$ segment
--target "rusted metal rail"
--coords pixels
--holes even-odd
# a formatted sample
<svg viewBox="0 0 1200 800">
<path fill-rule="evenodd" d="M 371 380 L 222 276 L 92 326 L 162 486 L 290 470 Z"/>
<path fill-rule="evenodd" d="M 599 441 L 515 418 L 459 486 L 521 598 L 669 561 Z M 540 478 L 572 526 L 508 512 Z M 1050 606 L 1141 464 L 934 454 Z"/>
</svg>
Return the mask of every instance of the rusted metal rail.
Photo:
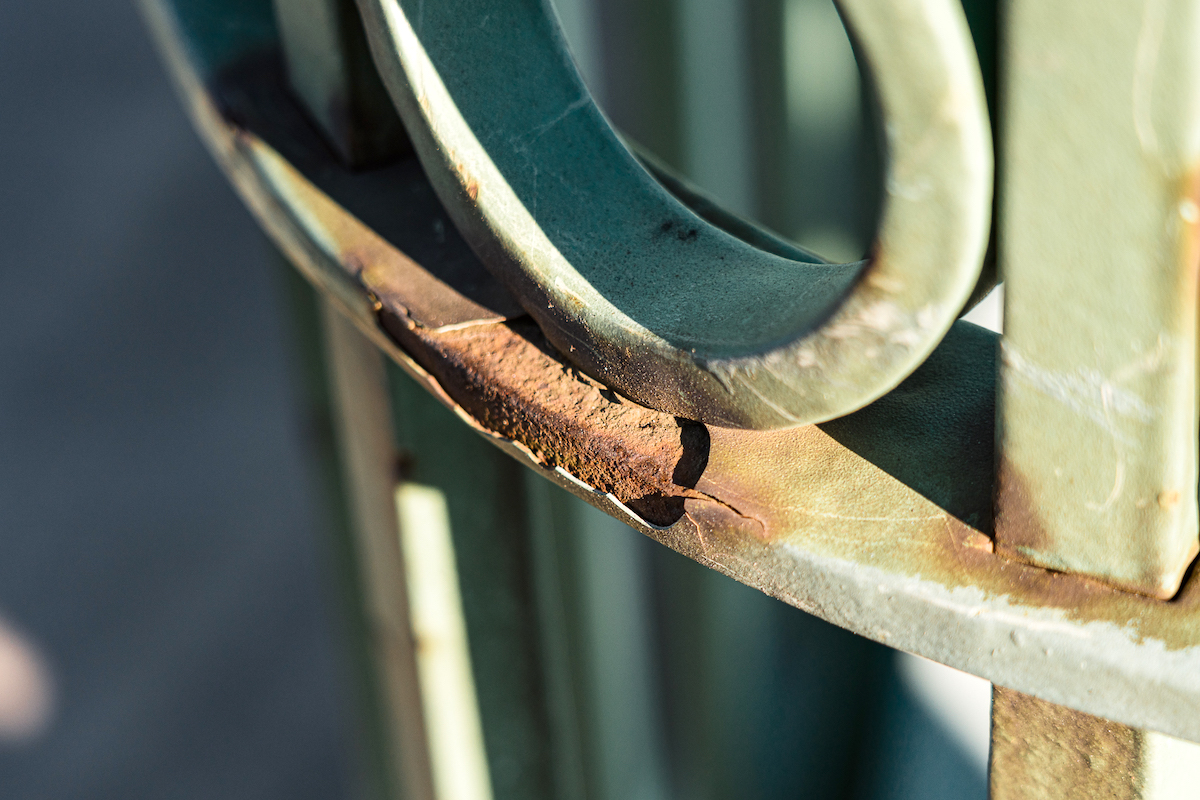
<svg viewBox="0 0 1200 800">
<path fill-rule="evenodd" d="M 841 4 L 874 72 L 890 145 L 886 212 L 870 259 L 834 267 L 725 212 L 625 147 L 591 103 L 544 7 L 519 3 L 485 47 L 468 46 L 463 20 L 487 24 L 488 4 L 365 0 L 360 5 L 375 57 L 416 153 L 366 170 L 379 153 L 405 153 L 407 145 L 377 87 L 356 101 L 366 43 L 343 2 L 297 4 L 277 26 L 271 4 L 146 0 L 145 10 L 194 121 L 234 185 L 280 248 L 340 315 L 485 440 L 559 486 L 686 556 L 861 635 L 994 681 L 993 797 L 1033 797 L 1050 786 L 1108 786 L 1114 797 L 1163 797 L 1199 763 L 1200 713 L 1200 579 L 1186 569 L 1196 554 L 1195 230 L 1196 90 L 1185 33 L 1198 15 L 1195 2 L 1151 3 L 1076 30 L 1038 2 L 1009 4 L 1002 182 L 1006 213 L 1001 252 L 1012 295 L 1005 341 L 955 318 L 979 279 L 991 211 L 991 146 L 978 71 L 958 5 L 932 0 Z M 441 712 L 418 653 L 399 648 L 380 663 L 422 690 L 396 702 L 410 796 L 484 796 L 487 776 L 454 795 L 438 759 L 479 759 L 431 735 L 412 744 Z M 404 552 L 371 561 L 380 615 L 404 642 L 414 627 Z M 1067 113 L 1054 105 L 1114 51 L 1117 92 Z M 384 489 L 362 514 L 377 551 L 404 540 Z M 1090 165 L 1135 143 L 1147 162 L 1097 177 Z M 286 61 L 331 58 L 325 80 L 287 78 Z M 1055 119 L 1095 113 L 1106 119 L 1080 144 Z M 1120 762 L 1128 781 L 1060 754 L 1070 748 Z M 372 391 L 342 379 L 343 418 Z M 302 12 L 339 30 L 323 40 L 288 15 Z M 1106 229 L 1104 190 L 1133 205 Z M 521 81 L 489 64 L 524 62 L 544 81 Z M 446 726 L 474 726 L 470 702 Z M 1078 227 L 1099 232 L 1078 250 Z M 374 124 L 379 138 L 350 135 Z M 1073 271 L 1095 261 L 1095 278 Z"/>
</svg>

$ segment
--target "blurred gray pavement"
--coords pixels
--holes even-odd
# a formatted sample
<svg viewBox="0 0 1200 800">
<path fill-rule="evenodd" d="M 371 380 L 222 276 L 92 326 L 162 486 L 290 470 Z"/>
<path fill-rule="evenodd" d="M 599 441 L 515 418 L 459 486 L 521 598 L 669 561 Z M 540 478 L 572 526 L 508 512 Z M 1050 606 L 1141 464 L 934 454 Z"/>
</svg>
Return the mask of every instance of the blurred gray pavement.
<svg viewBox="0 0 1200 800">
<path fill-rule="evenodd" d="M 56 701 L 46 732 L 26 742 L 0 741 L 0 798 L 335 798 L 351 795 L 353 771 L 345 684 L 332 618 L 314 471 L 305 443 L 278 283 L 269 248 L 186 122 L 131 0 L 45 0 L 0 3 L 0 510 L 0 617 L 26 639 L 48 664 Z"/>
</svg>

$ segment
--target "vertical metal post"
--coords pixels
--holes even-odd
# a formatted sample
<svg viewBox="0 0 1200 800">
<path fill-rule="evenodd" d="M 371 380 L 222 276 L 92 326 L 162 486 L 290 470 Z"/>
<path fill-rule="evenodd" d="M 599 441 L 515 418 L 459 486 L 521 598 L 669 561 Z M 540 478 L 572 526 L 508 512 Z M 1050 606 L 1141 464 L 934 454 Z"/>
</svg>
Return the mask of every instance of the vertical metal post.
<svg viewBox="0 0 1200 800">
<path fill-rule="evenodd" d="M 537 593 L 538 579 L 530 538 L 523 468 L 483 439 L 382 356 L 376 347 L 325 300 L 322 317 L 335 411 L 335 425 L 351 513 L 352 531 L 363 581 L 362 601 L 369 621 L 369 651 L 383 704 L 383 730 L 388 758 L 385 794 L 410 800 L 516 800 L 556 797 L 560 765 L 578 759 L 578 740 L 553 738 L 557 699 L 546 687 L 563 684 L 562 665 L 545 659 Z"/>
<path fill-rule="evenodd" d="M 1197 270 L 1200 262 L 1200 59 L 1193 44 L 1200 33 L 1200 2 L 1190 0 L 1119 0 L 1099 6 L 1015 0 L 1008 5 L 1005 34 L 1001 260 L 1007 289 L 1000 392 L 997 545 L 1000 550 L 1044 567 L 1088 575 L 1123 588 L 1161 598 L 1172 597 L 1197 550 Z"/>
<path fill-rule="evenodd" d="M 531 800 L 554 797 L 559 780 L 559 764 L 576 758 L 577 741 L 555 738 L 556 696 L 548 688 L 562 683 L 557 666 L 544 660 L 535 547 L 530 536 L 530 506 L 525 491 L 525 468 L 490 443 L 392 363 L 387 364 L 387 380 L 395 442 L 402 455 L 402 485 L 414 485 L 437 491 L 444 509 L 440 524 L 448 533 L 454 571 L 461 594 L 461 623 L 469 659 L 475 700 L 459 699 L 457 703 L 476 706 L 492 796 L 497 800 Z M 422 690 L 428 719 L 432 697 Z M 439 786 L 438 800 L 448 800 L 455 796 L 442 794 Z"/>
<path fill-rule="evenodd" d="M 372 63 L 362 23 L 353 0 L 274 0 L 275 15 L 281 38 L 291 88 L 341 159 L 350 166 L 363 167 L 387 161 L 408 151 L 410 147 L 404 128 Z"/>
<path fill-rule="evenodd" d="M 642 0 L 609 0 L 596 5 L 600 48 L 604 54 L 600 64 L 601 81 L 592 90 L 615 125 L 626 134 L 678 169 L 684 161 L 681 143 L 682 114 L 676 100 L 679 85 L 677 32 L 679 23 L 674 3 Z"/>
<path fill-rule="evenodd" d="M 990 800 L 1039 800 L 1046 798 L 1101 800 L 1184 800 L 1200 793 L 1200 746 L 1160 734 L 1139 730 L 1072 710 L 997 686 L 993 696 L 993 725 L 990 767 Z"/>
<path fill-rule="evenodd" d="M 397 457 L 391 434 L 390 412 L 381 353 L 326 300 L 321 299 L 321 324 L 325 341 L 325 354 L 333 400 L 335 429 L 348 504 L 352 539 L 362 581 L 362 596 L 350 599 L 363 605 L 367 621 L 368 653 L 383 706 L 381 730 L 385 752 L 383 792 L 411 800 L 434 800 L 435 794 L 417 666 L 417 659 L 394 496 Z"/>
<path fill-rule="evenodd" d="M 1171 598 L 1197 551 L 1197 225 L 1200 221 L 1200 64 L 1193 43 L 1200 28 L 1200 4 L 1192 0 L 1123 0 L 1098 6 L 1013 0 L 1006 7 L 1000 257 L 1007 290 L 997 436 L 1000 454 L 995 541 L 999 550 L 1044 567 L 1078 573 L 1159 598 Z M 1091 716 L 997 687 L 994 694 L 990 784 L 992 800 L 1054 797 L 1179 798 L 1195 796 L 1200 747 Z"/>
<path fill-rule="evenodd" d="M 624 800 L 631 797 L 660 800 L 675 796 L 669 784 L 660 705 L 658 698 L 656 650 L 646 555 L 655 545 L 640 534 L 532 473 L 526 472 L 526 493 L 530 506 L 545 672 L 550 683 L 550 702 L 556 738 L 576 744 L 578 750 L 560 749 L 556 763 L 556 799 Z"/>
</svg>

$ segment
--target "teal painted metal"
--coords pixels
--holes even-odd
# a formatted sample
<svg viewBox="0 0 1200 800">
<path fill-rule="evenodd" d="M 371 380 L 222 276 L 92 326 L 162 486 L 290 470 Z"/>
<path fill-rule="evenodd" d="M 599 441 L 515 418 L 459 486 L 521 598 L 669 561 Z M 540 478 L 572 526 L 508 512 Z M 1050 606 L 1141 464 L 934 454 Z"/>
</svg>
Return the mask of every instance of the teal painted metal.
<svg viewBox="0 0 1200 800">
<path fill-rule="evenodd" d="M 149 9 L 198 126 L 245 199 L 293 262 L 390 355 L 495 444 L 557 483 L 678 551 L 867 637 L 947 663 L 1039 697 L 1136 725 L 1200 740 L 1200 584 L 1190 580 L 1172 604 L 1104 589 L 1085 580 L 1020 565 L 990 552 L 994 338 L 962 322 L 909 382 L 859 413 L 820 427 L 758 433 L 710 427 L 703 478 L 690 486 L 660 485 L 676 493 L 684 516 L 654 524 L 630 510 L 638 497 L 597 472 L 591 486 L 560 464 L 618 470 L 630 459 L 607 455 L 572 461 L 598 431 L 568 427 L 556 443 L 527 436 L 545 418 L 571 421 L 570 407 L 557 405 L 568 391 L 593 392 L 599 417 L 630 405 L 600 393 L 552 358 L 515 320 L 520 311 L 470 256 L 411 163 L 367 173 L 346 172 L 286 123 L 288 105 L 252 72 L 240 72 L 202 37 L 188 35 L 213 12 L 214 5 L 151 5 Z M 523 427 L 494 430 L 497 420 L 473 392 L 493 381 L 526 406 L 508 409 Z M 455 331 L 469 321 L 478 340 L 511 345 L 464 363 L 471 338 Z M 546 365 L 535 383 L 513 384 L 506 367 L 515 362 Z M 637 452 L 639 436 L 613 432 L 626 453 Z M 676 426 L 670 416 L 648 411 L 655 425 Z M 207 87 L 219 78 L 227 82 L 218 99 Z M 247 37 L 245 54 L 251 55 L 262 39 Z M 409 209 L 400 225 L 390 208 Z M 362 221 L 375 220 L 386 239 Z"/>
<path fill-rule="evenodd" d="M 357 734 L 356 749 L 360 760 L 363 792 L 371 800 L 401 796 L 399 787 L 405 770 L 397 758 L 396 717 L 390 706 L 382 653 L 387 650 L 388 629 L 377 624 L 371 599 L 370 569 L 360 526 L 352 509 L 350 473 L 339 450 L 346 438 L 333 430 L 338 426 L 334 408 L 337 389 L 332 383 L 323 324 L 321 295 L 280 255 L 277 259 L 291 315 L 295 359 L 300 365 L 304 418 L 309 422 L 321 465 L 320 484 L 329 514 L 325 522 L 330 535 L 326 553 L 337 595 L 336 604 L 344 648 L 349 657 Z M 419 792 L 406 791 L 403 797 L 421 797 Z"/>
<path fill-rule="evenodd" d="M 843 10 L 870 63 L 888 134 L 888 197 L 872 257 L 859 265 L 816 265 L 782 259 L 715 230 L 662 189 L 635 161 L 601 116 L 572 67 L 551 15 L 538 3 L 513 4 L 500 19 L 486 2 L 431 3 L 382 1 L 363 4 L 372 49 L 433 185 L 482 262 L 505 282 L 555 345 L 586 372 L 641 403 L 685 417 L 724 426 L 770 428 L 820 421 L 853 411 L 892 388 L 929 354 L 965 303 L 979 277 L 990 214 L 991 150 L 981 84 L 960 8 L 947 0 L 916 0 L 897 4 L 843 3 Z"/>
<path fill-rule="evenodd" d="M 405 130 L 372 64 L 360 18 L 352 0 L 278 0 L 274 4 L 276 22 L 285 56 L 289 85 L 344 162 L 360 168 L 383 164 L 411 150 Z"/>
<path fill-rule="evenodd" d="M 555 797 L 556 763 L 570 759 L 569 750 L 578 744 L 554 737 L 544 686 L 546 665 L 543 660 L 530 537 L 530 507 L 525 498 L 524 470 L 465 426 L 452 413 L 392 364 L 387 375 L 397 447 L 403 459 L 402 479 L 438 488 L 446 500 L 462 598 L 462 610 L 474 673 L 485 750 L 491 778 L 491 796 L 498 799 Z M 437 797 L 451 796 L 442 790 Z"/>
</svg>

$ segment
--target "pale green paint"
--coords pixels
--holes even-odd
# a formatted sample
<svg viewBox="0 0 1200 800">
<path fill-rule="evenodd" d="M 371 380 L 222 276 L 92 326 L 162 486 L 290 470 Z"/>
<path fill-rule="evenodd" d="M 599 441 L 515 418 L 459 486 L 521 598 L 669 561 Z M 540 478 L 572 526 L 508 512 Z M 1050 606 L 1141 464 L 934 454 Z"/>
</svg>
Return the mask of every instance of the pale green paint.
<svg viewBox="0 0 1200 800">
<path fill-rule="evenodd" d="M 1008 9 L 1006 42 L 1001 257 L 1007 292 L 1000 395 L 998 544 L 1035 564 L 1087 575 L 1157 597 L 1172 597 L 1197 549 L 1196 288 L 1200 146 L 1200 6 L 1196 0 L 1116 0 L 1103 5 L 1017 0 Z"/>
</svg>

